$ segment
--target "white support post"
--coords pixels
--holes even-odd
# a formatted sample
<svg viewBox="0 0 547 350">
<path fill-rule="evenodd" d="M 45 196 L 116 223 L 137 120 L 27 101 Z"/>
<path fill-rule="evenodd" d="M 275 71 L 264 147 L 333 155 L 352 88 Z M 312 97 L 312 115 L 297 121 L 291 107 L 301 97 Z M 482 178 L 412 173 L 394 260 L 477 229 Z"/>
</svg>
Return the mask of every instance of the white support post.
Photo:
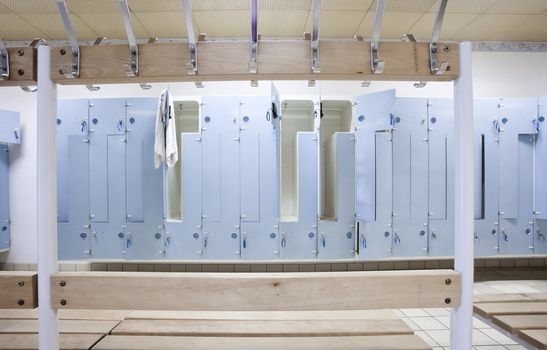
<svg viewBox="0 0 547 350">
<path fill-rule="evenodd" d="M 473 310 L 474 253 L 474 160 L 473 101 L 472 78 L 472 46 L 470 42 L 464 42 L 459 45 L 460 74 L 454 85 L 454 138 L 455 162 L 454 166 L 455 172 L 455 270 L 461 273 L 461 305 L 451 311 L 451 337 L 450 344 L 452 350 L 467 350 L 472 348 Z"/>
<path fill-rule="evenodd" d="M 51 48 L 42 44 L 38 49 L 37 92 L 37 203 L 38 251 L 38 287 L 39 309 L 39 350 L 54 350 L 59 349 L 58 322 L 56 310 L 52 308 L 51 301 L 50 275 L 58 271 L 57 258 L 57 225 L 56 214 L 57 208 L 56 187 L 56 123 L 57 87 L 51 79 Z"/>
</svg>

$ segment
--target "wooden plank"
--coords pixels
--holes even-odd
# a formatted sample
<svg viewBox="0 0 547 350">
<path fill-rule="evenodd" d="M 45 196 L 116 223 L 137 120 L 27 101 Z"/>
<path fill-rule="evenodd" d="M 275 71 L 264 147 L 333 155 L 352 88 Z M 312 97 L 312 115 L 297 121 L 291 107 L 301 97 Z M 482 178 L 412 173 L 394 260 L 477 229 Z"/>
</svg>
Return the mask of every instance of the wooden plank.
<svg viewBox="0 0 547 350">
<path fill-rule="evenodd" d="M 79 79 L 66 79 L 59 71 L 59 67 L 70 64 L 70 49 L 66 47 L 59 47 L 52 50 L 52 79 L 60 84 L 95 84 L 188 81 L 199 81 L 262 80 L 307 80 L 311 79 L 334 80 L 371 80 L 448 81 L 454 80 L 459 74 L 458 44 L 438 44 L 445 49 L 439 51 L 439 61 L 449 61 L 451 69 L 445 75 L 437 76 L 430 73 L 428 43 L 396 42 L 381 42 L 379 48 L 380 58 L 386 62 L 384 73 L 380 75 L 372 75 L 370 65 L 370 43 L 365 41 L 339 40 L 321 40 L 320 46 L 321 73 L 312 75 L 310 63 L 310 42 L 301 40 L 264 40 L 259 43 L 258 58 L 258 73 L 251 75 L 248 68 L 249 48 L 247 41 L 208 41 L 198 43 L 198 76 L 189 76 L 185 69 L 188 53 L 187 45 L 183 43 L 163 43 L 139 45 L 139 77 L 126 77 L 122 65 L 129 63 L 129 48 L 125 45 L 85 46 L 80 47 L 81 62 Z"/>
<path fill-rule="evenodd" d="M 298 311 L 379 309 L 390 308 L 457 307 L 460 302 L 460 274 L 452 270 L 411 270 L 403 271 L 330 272 L 320 273 L 157 273 L 129 272 L 62 272 L 52 275 L 52 303 L 55 308 L 90 309 L 115 309 L 176 310 L 197 311 L 201 310 L 230 311 Z"/>
<path fill-rule="evenodd" d="M 481 294 L 474 296 L 474 303 L 489 303 L 496 302 L 494 303 L 505 302 L 530 302 L 547 301 L 547 293 L 504 293 L 500 294 Z"/>
<path fill-rule="evenodd" d="M 484 317 L 490 318 L 490 317 L 498 315 L 517 315 L 526 314 L 530 315 L 547 314 L 547 302 L 503 302 L 501 303 L 478 303 L 474 304 L 474 312 Z"/>
<path fill-rule="evenodd" d="M 393 336 L 378 336 L 330 337 L 286 337 L 266 338 L 214 337 L 176 337 L 154 336 L 107 336 L 92 349 L 97 350 L 204 350 L 218 349 L 227 350 L 349 350 L 421 350 L 432 349 L 420 337 L 413 335 L 395 335 Z"/>
<path fill-rule="evenodd" d="M 109 334 L 112 329 L 118 325 L 119 321 L 107 321 L 85 320 L 59 320 L 59 333 L 68 334 Z M 38 320 L 15 320 L 0 320 L 0 334 L 27 334 L 38 333 Z"/>
<path fill-rule="evenodd" d="M 162 311 L 141 310 L 129 312 L 126 319 L 136 319 L 149 320 L 160 319 L 213 320 L 304 320 L 379 320 L 400 319 L 392 310 L 344 310 L 322 311 L 267 311 L 263 312 L 251 311 L 245 311 L 241 312 L 233 311 Z M 79 311 L 77 310 L 59 310 L 60 315 L 62 311 Z"/>
<path fill-rule="evenodd" d="M 382 335 L 395 335 L 414 334 L 413 330 L 401 320 L 284 320 L 280 321 L 264 320 L 124 320 L 112 331 L 112 335 L 197 336 L 230 337 L 289 337 L 300 336 L 304 337 L 321 336 L 359 336 Z"/>
<path fill-rule="evenodd" d="M 38 334 L 0 334 L 0 350 L 38 350 Z M 88 350 L 102 338 L 103 334 L 62 334 L 59 336 L 60 350 Z"/>
<path fill-rule="evenodd" d="M 492 318 L 492 322 L 497 325 L 509 332 L 513 333 L 517 333 L 518 330 L 527 329 L 547 329 L 547 315 L 512 315 L 508 316 L 496 316 Z"/>
<path fill-rule="evenodd" d="M 31 309 L 37 307 L 38 303 L 37 296 L 37 276 L 36 272 L 24 271 L 0 271 L 0 309 L 16 308 L 19 309 Z"/>
<path fill-rule="evenodd" d="M 519 337 L 528 343 L 534 346 L 539 350 L 543 350 L 547 349 L 547 330 L 522 330 L 518 332 Z"/>
<path fill-rule="evenodd" d="M 32 47 L 18 47 L 16 48 L 8 48 L 9 59 L 10 63 L 10 75 L 8 80 L 0 80 L 0 86 L 23 86 L 36 85 L 37 73 L 37 50 Z"/>
<path fill-rule="evenodd" d="M 59 319 L 63 320 L 102 320 L 121 321 L 132 312 L 131 311 L 123 310 L 91 310 L 66 309 L 57 311 Z M 5 309 L 0 312 L 0 319 L 38 319 L 38 309 Z"/>
</svg>

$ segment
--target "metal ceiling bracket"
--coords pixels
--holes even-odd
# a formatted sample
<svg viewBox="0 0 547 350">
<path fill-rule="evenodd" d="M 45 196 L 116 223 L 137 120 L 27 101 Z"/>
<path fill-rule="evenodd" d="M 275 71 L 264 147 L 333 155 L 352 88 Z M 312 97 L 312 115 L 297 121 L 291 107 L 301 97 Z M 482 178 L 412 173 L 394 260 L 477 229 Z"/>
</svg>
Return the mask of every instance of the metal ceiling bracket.
<svg viewBox="0 0 547 350">
<path fill-rule="evenodd" d="M 448 0 L 441 0 L 434 25 L 433 31 L 429 45 L 429 51 L 430 65 L 431 73 L 437 75 L 443 75 L 449 68 L 448 62 L 439 62 L 437 54 L 439 49 L 437 43 L 439 38 L 443 20 Z M 448 49 L 445 47 L 445 51 Z"/>
<path fill-rule="evenodd" d="M 384 70 L 385 66 L 385 61 L 378 59 L 378 50 L 380 35 L 381 28 L 382 24 L 385 5 L 385 0 L 377 0 L 377 4 L 376 11 L 373 28 L 373 32 L 370 45 L 371 47 L 371 66 L 372 74 L 382 74 Z"/>
<path fill-rule="evenodd" d="M 363 81 L 360 83 L 361 87 L 369 87 L 371 85 L 371 81 Z"/>
<path fill-rule="evenodd" d="M 251 80 L 250 83 L 251 87 L 258 87 L 259 85 L 258 80 Z"/>
<path fill-rule="evenodd" d="M 416 88 L 424 88 L 426 86 L 427 82 L 425 81 L 419 81 L 421 82 L 416 82 L 412 85 Z"/>
<path fill-rule="evenodd" d="M 312 73 L 320 73 L 321 70 L 320 66 L 319 53 L 319 25 L 321 14 L 321 0 L 313 0 L 313 20 L 311 36 L 311 69 Z"/>
<path fill-rule="evenodd" d="M 316 80 L 308 80 L 308 85 L 306 86 L 311 87 L 315 87 L 316 85 Z"/>
<path fill-rule="evenodd" d="M 196 81 L 195 84 L 196 88 L 204 88 L 204 86 L 203 82 L 199 81 Z"/>
<path fill-rule="evenodd" d="M 65 78 L 70 79 L 77 79 L 80 75 L 80 51 L 79 46 L 76 35 L 69 17 L 68 10 L 65 0 L 56 0 L 58 10 L 61 16 L 65 31 L 67 35 L 71 51 L 71 66 L 63 65 L 59 66 L 59 71 Z M 60 54 L 63 54 L 63 49 Z"/>
<path fill-rule="evenodd" d="M 126 76 L 130 77 L 134 77 L 138 76 L 139 69 L 138 56 L 138 47 L 135 35 L 133 31 L 131 19 L 128 5 L 126 0 L 118 0 L 121 15 L 123 20 L 126 33 L 129 42 L 130 50 L 130 63 L 122 66 L 125 72 Z"/>
<path fill-rule="evenodd" d="M 47 43 L 45 39 L 35 38 L 29 43 L 29 47 L 36 48 L 41 45 L 46 45 Z M 32 93 L 37 92 L 38 89 L 37 86 L 30 87 L 28 86 L 21 86 L 20 88 L 24 91 L 28 93 Z"/>
<path fill-rule="evenodd" d="M 190 0 L 182 0 L 183 10 L 185 18 L 185 22 L 188 39 L 189 50 L 188 57 L 188 61 L 185 66 L 188 75 L 196 75 L 198 70 L 197 63 L 197 45 L 195 32 L 194 27 L 192 11 Z"/>
<path fill-rule="evenodd" d="M 98 45 L 102 45 L 106 39 L 106 37 L 99 37 L 95 39 L 93 43 L 94 46 Z M 86 87 L 89 91 L 94 92 L 100 90 L 100 86 L 96 86 L 91 84 L 87 84 Z"/>
<path fill-rule="evenodd" d="M 250 0 L 250 21 L 251 25 L 250 38 L 250 50 L 249 71 L 250 74 L 256 74 L 258 70 L 257 58 L 258 46 L 258 37 L 257 18 L 258 14 L 257 7 L 257 0 Z"/>
<path fill-rule="evenodd" d="M 9 68 L 9 55 L 6 47 L 3 40 L 1 38 L 0 40 L 0 80 L 8 80 L 9 78 L 10 73 Z"/>
<path fill-rule="evenodd" d="M 20 88 L 24 91 L 28 93 L 33 93 L 37 91 L 37 87 L 21 86 Z"/>
</svg>

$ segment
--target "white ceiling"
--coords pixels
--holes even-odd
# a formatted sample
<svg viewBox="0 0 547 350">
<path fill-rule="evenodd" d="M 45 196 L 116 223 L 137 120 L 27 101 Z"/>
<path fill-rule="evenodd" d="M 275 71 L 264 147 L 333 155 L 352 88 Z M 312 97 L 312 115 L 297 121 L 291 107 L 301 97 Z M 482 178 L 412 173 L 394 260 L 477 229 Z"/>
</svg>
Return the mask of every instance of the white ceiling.
<svg viewBox="0 0 547 350">
<path fill-rule="evenodd" d="M 441 40 L 504 41 L 547 41 L 547 0 L 449 0 L 441 35 Z M 0 38 L 7 40 L 26 40 L 38 37 L 51 40 L 67 38 L 54 0 L 0 0 Z M 247 37 L 249 32 L 249 0 L 192 0 L 193 15 L 198 33 L 207 33 L 209 37 Z M 320 28 L 320 38 L 352 38 L 355 34 L 370 38 L 373 23 L 376 0 L 323 0 Z M 181 0 L 128 0 L 135 33 L 138 38 L 177 38 L 186 36 Z M 116 0 L 66 0 L 78 39 L 87 40 L 102 37 L 122 39 L 126 37 Z M 387 0 L 381 37 L 385 39 L 399 39 L 404 33 L 413 33 L 418 40 L 427 40 L 430 36 L 438 5 L 438 0 Z M 303 32 L 311 31 L 311 0 L 259 0 L 259 31 L 263 37 L 301 37 Z"/>
</svg>

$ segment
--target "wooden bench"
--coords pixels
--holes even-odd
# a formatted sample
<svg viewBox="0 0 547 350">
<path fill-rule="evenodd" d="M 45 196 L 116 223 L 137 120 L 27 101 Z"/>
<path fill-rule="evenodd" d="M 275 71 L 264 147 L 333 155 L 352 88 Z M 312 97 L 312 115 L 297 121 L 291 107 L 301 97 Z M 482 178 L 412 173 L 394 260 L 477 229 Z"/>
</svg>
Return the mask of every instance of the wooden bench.
<svg viewBox="0 0 547 350">
<path fill-rule="evenodd" d="M 503 315 L 526 315 L 547 314 L 547 302 L 500 302 L 496 303 L 478 303 L 474 304 L 474 312 L 486 318 L 491 318 L 492 316 Z"/>
<path fill-rule="evenodd" d="M 60 334 L 59 338 L 60 350 L 87 350 L 91 348 L 105 336 L 102 334 Z M 0 350 L 33 350 L 38 349 L 38 334 L 0 334 Z"/>
<path fill-rule="evenodd" d="M 540 350 L 547 350 L 547 330 L 522 330 L 518 332 L 519 337 Z"/>
<path fill-rule="evenodd" d="M 547 315 L 512 315 L 508 316 L 496 316 L 492 317 L 492 322 L 507 331 L 513 333 L 517 334 L 519 330 L 547 329 Z"/>
<path fill-rule="evenodd" d="M 108 321 L 86 320 L 59 320 L 59 333 L 64 334 L 70 333 L 75 334 L 109 334 L 112 329 L 118 325 L 119 321 Z M 29 334 L 38 333 L 38 320 L 29 320 L 13 319 L 11 320 L 0 320 L 0 334 Z"/>
<path fill-rule="evenodd" d="M 480 294 L 474 296 L 474 303 L 489 303 L 512 302 L 536 302 L 547 301 L 547 293 L 504 293 L 502 294 Z"/>
<path fill-rule="evenodd" d="M 18 271 L 0 271 L 0 309 L 32 309 L 38 307 L 37 290 L 37 276 L 36 272 Z"/>
</svg>

